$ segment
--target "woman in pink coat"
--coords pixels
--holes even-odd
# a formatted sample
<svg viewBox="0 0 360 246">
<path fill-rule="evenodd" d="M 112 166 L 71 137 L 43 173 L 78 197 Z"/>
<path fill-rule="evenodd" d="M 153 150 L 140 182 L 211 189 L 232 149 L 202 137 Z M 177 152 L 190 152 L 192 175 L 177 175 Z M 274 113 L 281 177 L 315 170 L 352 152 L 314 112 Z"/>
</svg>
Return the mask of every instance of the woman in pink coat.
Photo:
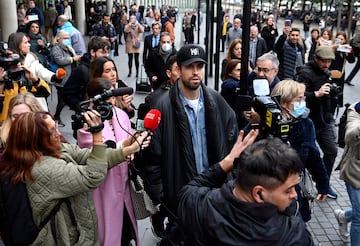
<svg viewBox="0 0 360 246">
<path fill-rule="evenodd" d="M 131 243 L 136 243 L 136 245 L 140 245 L 138 234 L 137 225 L 130 195 L 130 189 L 128 177 L 128 162 L 125 161 L 119 165 L 109 170 L 107 177 L 104 181 L 93 193 L 93 197 L 98 219 L 99 240 L 101 245 L 109 246 L 118 245 L 128 245 Z M 108 101 L 113 105 L 112 110 L 113 115 L 110 120 L 104 120 L 103 140 L 110 147 L 120 143 L 131 134 L 131 124 L 128 115 L 122 110 L 115 106 L 115 97 L 111 97 Z M 90 78 L 87 90 L 88 97 L 92 98 L 96 95 L 103 93 L 106 90 L 113 89 L 112 83 L 107 79 L 105 79 L 106 75 L 104 74 L 107 70 L 105 64 L 103 64 L 104 69 L 103 78 Z M 92 141 L 92 137 L 90 133 L 80 129 L 78 132 L 78 145 L 81 147 L 88 147 Z"/>
</svg>

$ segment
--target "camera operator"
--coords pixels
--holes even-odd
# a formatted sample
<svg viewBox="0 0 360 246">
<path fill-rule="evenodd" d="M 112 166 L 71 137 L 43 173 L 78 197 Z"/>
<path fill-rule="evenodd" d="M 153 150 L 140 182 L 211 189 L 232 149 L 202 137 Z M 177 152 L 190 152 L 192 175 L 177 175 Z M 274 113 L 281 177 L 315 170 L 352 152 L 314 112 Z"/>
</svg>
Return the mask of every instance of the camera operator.
<svg viewBox="0 0 360 246">
<path fill-rule="evenodd" d="M 323 153 L 323 159 L 330 179 L 331 174 L 337 154 L 337 149 L 335 131 L 335 121 L 333 116 L 334 108 L 337 104 L 337 96 L 338 90 L 337 86 L 332 85 L 331 82 L 329 68 L 335 57 L 334 51 L 330 47 L 324 46 L 320 46 L 315 51 L 314 58 L 303 66 L 298 68 L 294 80 L 305 83 L 306 87 L 306 91 L 305 93 L 307 105 L 310 110 L 310 117 L 314 122 L 316 134 L 316 139 Z M 338 194 L 330 188 L 327 194 L 329 198 L 336 199 Z"/>
</svg>

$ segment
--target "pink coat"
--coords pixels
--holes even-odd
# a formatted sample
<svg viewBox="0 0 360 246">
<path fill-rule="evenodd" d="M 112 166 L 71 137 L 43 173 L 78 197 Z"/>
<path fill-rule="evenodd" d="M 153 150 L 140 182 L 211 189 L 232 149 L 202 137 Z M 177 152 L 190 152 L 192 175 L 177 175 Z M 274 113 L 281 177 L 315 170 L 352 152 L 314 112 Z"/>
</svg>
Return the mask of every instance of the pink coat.
<svg viewBox="0 0 360 246">
<path fill-rule="evenodd" d="M 135 217 L 130 194 L 130 189 L 128 177 L 128 164 L 126 161 L 109 170 L 106 178 L 102 184 L 93 192 L 93 197 L 97 215 L 98 217 L 98 227 L 100 244 L 106 246 L 121 245 L 124 207 L 125 209 L 125 206 L 130 216 L 131 220 L 136 236 L 137 245 L 140 245 L 138 235 L 137 222 Z M 122 110 L 116 107 L 113 107 L 113 112 L 114 114 L 112 120 L 114 131 L 110 125 L 108 120 L 104 122 L 103 137 L 103 141 L 112 140 L 116 142 L 116 143 L 128 137 L 131 132 L 131 123 L 126 113 Z M 78 130 L 78 145 L 81 147 L 91 148 L 92 144 L 92 136 L 90 133 L 83 130 Z M 129 132 L 128 133 L 121 129 L 120 125 Z M 120 122 L 116 122 L 118 117 Z"/>
</svg>

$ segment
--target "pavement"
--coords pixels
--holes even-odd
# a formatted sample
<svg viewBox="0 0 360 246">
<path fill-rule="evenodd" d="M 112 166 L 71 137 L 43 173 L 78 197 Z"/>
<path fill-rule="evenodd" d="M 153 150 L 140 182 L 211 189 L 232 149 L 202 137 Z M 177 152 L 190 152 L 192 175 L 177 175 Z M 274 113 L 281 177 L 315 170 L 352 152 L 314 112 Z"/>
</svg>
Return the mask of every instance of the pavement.
<svg viewBox="0 0 360 246">
<path fill-rule="evenodd" d="M 323 202 L 314 202 L 312 219 L 308 223 L 308 227 L 312 234 L 315 244 L 323 246 L 332 245 L 340 246 L 341 245 L 351 245 L 342 241 L 339 235 L 338 225 L 333 212 L 337 208 L 345 209 L 351 207 L 345 186 L 343 181 L 339 180 L 339 171 L 333 171 L 330 182 L 334 190 L 339 194 L 337 200 L 328 199 Z M 124 80 L 129 86 L 135 88 L 136 80 L 135 75 L 129 78 L 127 76 L 128 72 L 127 63 L 128 59 L 125 50 L 125 45 L 119 46 L 119 56 L 114 58 L 119 74 L 120 79 Z M 138 220 L 139 233 L 139 237 L 141 241 L 141 246 L 154 246 L 159 239 L 154 236 L 151 229 L 151 225 L 148 218 L 143 220 Z M 360 82 L 356 82 L 360 80 L 359 73 L 352 82 L 356 85 L 351 87 L 345 85 L 344 94 L 344 103 L 348 102 L 353 103 L 360 99 L 358 95 L 360 95 Z M 61 113 L 61 117 L 66 126 L 60 129 L 65 138 L 72 143 L 76 143 L 72 136 L 71 121 L 71 115 L 74 113 L 66 106 Z M 184 37 L 181 32 L 181 20 L 183 15 L 181 13 L 175 26 L 176 38 L 175 44 L 178 49 L 182 46 Z M 48 99 L 49 106 L 51 114 L 55 112 L 56 105 L 57 101 L 55 88 L 53 86 L 53 93 Z M 136 106 L 143 102 L 146 94 L 142 94 L 134 93 L 134 105 Z M 205 30 L 205 23 L 202 23 L 200 29 L 200 45 L 203 45 L 204 36 L 209 34 Z M 214 89 L 214 77 L 208 77 L 208 86 Z M 345 70 L 348 75 L 355 64 L 347 64 Z M 342 154 L 343 150 L 338 148 L 338 156 L 335 165 L 336 167 Z M 295 21 L 292 25 L 299 27 L 302 31 L 302 25 L 299 21 Z M 283 25 L 284 19 L 280 18 L 278 23 L 279 31 Z M 220 53 L 220 62 L 226 54 Z M 197 42 L 197 34 L 195 34 L 195 42 Z M 341 115 L 341 109 L 337 121 Z M 203 16 L 202 20 L 205 20 L 205 16 Z M 215 38 L 209 40 L 215 41 Z M 141 55 L 139 60 L 142 61 Z M 143 71 L 143 78 L 145 76 Z M 0 246 L 2 245 L 0 240 Z"/>
</svg>

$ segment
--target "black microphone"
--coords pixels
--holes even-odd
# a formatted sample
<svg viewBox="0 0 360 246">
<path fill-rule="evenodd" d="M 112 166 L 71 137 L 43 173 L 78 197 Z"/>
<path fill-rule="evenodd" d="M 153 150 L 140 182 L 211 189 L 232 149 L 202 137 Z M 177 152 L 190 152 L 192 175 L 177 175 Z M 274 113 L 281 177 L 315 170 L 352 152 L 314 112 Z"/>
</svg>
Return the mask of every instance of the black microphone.
<svg viewBox="0 0 360 246">
<path fill-rule="evenodd" d="M 110 90 L 105 91 L 104 93 L 94 96 L 93 101 L 104 100 L 110 97 L 115 96 L 121 96 L 129 94 L 133 94 L 133 88 L 129 87 L 121 87 L 123 88 L 118 88 Z"/>
</svg>

